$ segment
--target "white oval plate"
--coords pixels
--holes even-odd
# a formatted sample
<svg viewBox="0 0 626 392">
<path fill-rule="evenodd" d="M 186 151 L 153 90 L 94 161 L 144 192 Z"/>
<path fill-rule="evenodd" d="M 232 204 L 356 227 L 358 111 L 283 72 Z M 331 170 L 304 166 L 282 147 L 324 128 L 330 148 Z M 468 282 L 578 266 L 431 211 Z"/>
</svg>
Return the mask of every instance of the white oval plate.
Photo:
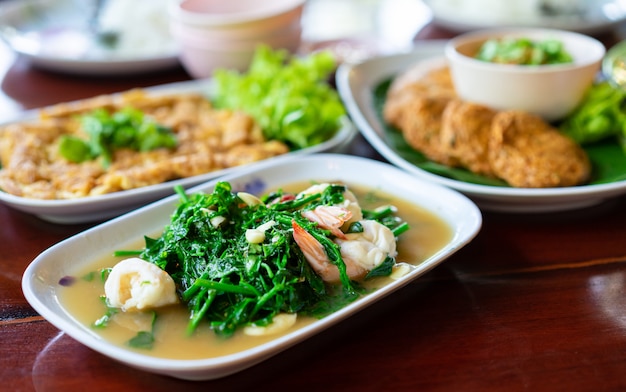
<svg viewBox="0 0 626 392">
<path fill-rule="evenodd" d="M 522 213 L 531 212 L 535 213 L 568 210 L 594 205 L 617 195 L 626 194 L 626 181 L 571 187 L 534 189 L 490 186 L 459 181 L 434 174 L 419 168 L 399 155 L 385 140 L 385 131 L 374 105 L 373 97 L 374 91 L 378 85 L 409 68 L 419 61 L 442 57 L 445 42 L 437 41 L 419 42 L 415 49 L 411 52 L 373 58 L 358 64 L 342 64 L 337 71 L 337 88 L 352 119 L 362 134 L 382 156 L 395 165 L 421 178 L 458 190 L 471 198 L 482 208 L 486 210 Z"/>
<path fill-rule="evenodd" d="M 561 11 L 556 11 L 552 13 L 540 11 L 540 4 L 545 3 L 549 6 L 550 1 L 531 1 L 527 0 L 511 1 L 484 1 L 482 6 L 476 2 L 468 1 L 444 0 L 423 0 L 432 10 L 435 22 L 453 31 L 462 32 L 485 28 L 518 26 L 516 27 L 540 27 L 562 29 L 591 34 L 600 33 L 609 30 L 622 22 L 626 19 L 626 5 L 620 0 L 598 0 L 579 2 L 569 2 L 571 7 L 583 7 L 576 10 L 567 10 L 567 5 L 560 5 L 555 1 L 555 8 L 562 7 Z"/>
<path fill-rule="evenodd" d="M 94 2 L 87 2 L 80 0 L 8 0 L 0 3 L 0 37 L 17 53 L 28 59 L 34 65 L 40 68 L 63 73 L 90 75 L 125 75 L 157 71 L 173 68 L 179 65 L 179 50 L 173 38 L 166 42 L 161 42 L 150 50 L 139 48 L 131 53 L 124 53 L 108 50 L 96 43 L 90 34 L 88 24 Z"/>
<path fill-rule="evenodd" d="M 17 196 L 0 191 L 0 201 L 16 209 L 33 214 L 47 221 L 66 224 L 100 221 L 114 217 L 138 207 L 173 193 L 173 186 L 180 185 L 187 188 L 207 181 L 213 178 L 240 170 L 242 166 L 215 171 L 200 175 L 143 187 L 101 195 L 74 199 L 54 200 L 33 199 Z M 333 137 L 327 141 L 311 147 L 293 151 L 284 155 L 272 158 L 268 160 L 282 160 L 320 152 L 332 152 L 341 151 L 353 138 L 357 132 L 352 122 L 345 118 L 341 128 Z M 143 89 L 152 94 L 202 93 L 211 96 L 212 79 L 203 79 L 167 84 Z M 36 120 L 39 109 L 29 111 L 9 123 Z"/>
<path fill-rule="evenodd" d="M 408 274 L 336 312 L 307 326 L 262 345 L 237 353 L 216 358 L 193 360 L 168 360 L 140 354 L 112 344 L 96 336 L 67 313 L 58 299 L 59 279 L 76 272 L 98 258 L 136 242 L 155 229 L 167 225 L 179 201 L 178 195 L 174 195 L 78 234 L 53 246 L 38 256 L 25 270 L 22 281 L 24 295 L 33 308 L 55 326 L 73 338 L 96 351 L 135 368 L 184 379 L 203 380 L 221 377 L 240 371 L 268 358 L 332 326 L 426 273 L 471 241 L 480 230 L 482 219 L 479 209 L 469 199 L 457 192 L 422 180 L 386 163 L 352 156 L 336 154 L 316 154 L 294 160 L 262 162 L 249 170 L 227 175 L 220 180 L 229 181 L 235 190 L 246 190 L 259 194 L 291 183 L 309 181 L 341 181 L 383 191 L 412 202 L 443 220 L 452 229 L 452 237 L 444 247 L 427 259 L 411 268 Z M 189 193 L 200 191 L 211 192 L 217 180 L 189 189 Z"/>
</svg>

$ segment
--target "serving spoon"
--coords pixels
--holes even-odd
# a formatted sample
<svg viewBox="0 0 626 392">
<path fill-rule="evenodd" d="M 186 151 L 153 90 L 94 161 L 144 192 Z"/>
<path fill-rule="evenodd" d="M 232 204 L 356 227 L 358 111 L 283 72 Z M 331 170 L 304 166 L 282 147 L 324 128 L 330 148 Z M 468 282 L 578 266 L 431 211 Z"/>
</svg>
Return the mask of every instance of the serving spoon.
<svg viewBox="0 0 626 392">
<path fill-rule="evenodd" d="M 94 6 L 89 23 L 89 28 L 92 35 L 97 43 L 109 48 L 113 48 L 117 44 L 119 37 L 119 33 L 115 31 L 103 30 L 100 24 L 100 17 L 106 0 L 94 0 Z"/>
</svg>

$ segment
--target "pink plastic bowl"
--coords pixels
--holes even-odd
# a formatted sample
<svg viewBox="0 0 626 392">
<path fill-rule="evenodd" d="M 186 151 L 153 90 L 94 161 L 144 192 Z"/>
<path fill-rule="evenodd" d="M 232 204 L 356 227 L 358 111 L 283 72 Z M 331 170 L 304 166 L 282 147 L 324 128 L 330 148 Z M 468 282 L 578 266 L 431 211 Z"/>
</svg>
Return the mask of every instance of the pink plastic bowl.
<svg viewBox="0 0 626 392">
<path fill-rule="evenodd" d="M 271 29 L 279 25 L 288 24 L 295 19 L 300 19 L 305 2 L 305 0 L 180 0 L 171 3 L 170 10 L 171 18 L 181 23 L 209 29 L 224 28 L 246 28 L 256 30 Z"/>
<path fill-rule="evenodd" d="M 174 22 L 170 22 L 170 31 L 180 42 L 191 41 L 199 45 L 222 46 L 227 46 L 250 42 L 270 42 L 282 36 L 300 35 L 301 31 L 301 24 L 300 19 L 294 19 L 288 24 L 280 25 L 273 28 L 261 31 L 257 31 L 253 29 L 205 29 L 191 25 Z"/>
<path fill-rule="evenodd" d="M 228 45 L 218 42 L 216 43 L 196 38 L 188 37 L 179 37 L 174 29 L 171 34 L 179 41 L 180 51 L 180 61 L 183 66 L 191 76 L 198 79 L 211 77 L 216 68 L 228 68 L 243 71 L 249 67 L 251 60 L 258 45 L 262 42 L 276 49 L 285 49 L 291 52 L 296 52 L 300 44 L 301 34 L 301 29 L 299 25 L 291 30 L 289 34 L 281 34 L 272 36 L 271 39 L 266 39 L 262 41 L 252 40 L 233 42 Z"/>
<path fill-rule="evenodd" d="M 258 45 L 262 43 L 274 48 L 281 48 L 296 52 L 300 44 L 302 31 L 301 21 L 305 0 L 176 0 L 170 4 L 170 30 L 180 49 L 180 62 L 193 78 L 203 78 L 210 77 L 216 68 L 228 68 L 244 70 L 248 67 Z"/>
</svg>

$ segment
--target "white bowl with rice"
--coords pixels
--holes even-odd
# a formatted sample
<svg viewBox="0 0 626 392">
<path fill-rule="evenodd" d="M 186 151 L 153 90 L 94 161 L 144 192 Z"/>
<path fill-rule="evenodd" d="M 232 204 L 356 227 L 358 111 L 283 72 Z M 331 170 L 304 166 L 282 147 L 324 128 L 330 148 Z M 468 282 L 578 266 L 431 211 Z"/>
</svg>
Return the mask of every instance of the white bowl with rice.
<svg viewBox="0 0 626 392">
<path fill-rule="evenodd" d="M 167 4 L 169 0 L 110 0 L 104 3 L 97 21 L 97 31 L 90 18 L 94 12 L 94 2 L 86 2 L 82 0 L 8 0 L 0 2 L 0 36 L 14 52 L 27 59 L 35 66 L 43 69 L 72 74 L 103 75 L 133 74 L 161 70 L 178 66 L 178 45 L 171 36 L 168 26 Z"/>
</svg>

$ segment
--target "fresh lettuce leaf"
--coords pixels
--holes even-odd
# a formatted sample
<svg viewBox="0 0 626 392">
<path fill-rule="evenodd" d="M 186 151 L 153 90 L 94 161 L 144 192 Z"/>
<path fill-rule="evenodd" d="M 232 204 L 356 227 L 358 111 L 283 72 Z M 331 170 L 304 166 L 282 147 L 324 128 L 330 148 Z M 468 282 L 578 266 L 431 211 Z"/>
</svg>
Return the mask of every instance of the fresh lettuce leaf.
<svg viewBox="0 0 626 392">
<path fill-rule="evenodd" d="M 249 114 L 259 123 L 265 134 L 266 138 L 283 141 L 295 149 L 310 147 L 330 139 L 341 126 L 341 117 L 345 115 L 345 109 L 337 93 L 327 81 L 336 67 L 335 57 L 329 52 L 317 52 L 303 57 L 291 56 L 287 50 L 274 50 L 265 45 L 261 45 L 257 49 L 247 73 L 241 73 L 235 70 L 219 69 L 213 73 L 216 89 L 213 101 L 216 107 L 241 110 Z"/>
</svg>

